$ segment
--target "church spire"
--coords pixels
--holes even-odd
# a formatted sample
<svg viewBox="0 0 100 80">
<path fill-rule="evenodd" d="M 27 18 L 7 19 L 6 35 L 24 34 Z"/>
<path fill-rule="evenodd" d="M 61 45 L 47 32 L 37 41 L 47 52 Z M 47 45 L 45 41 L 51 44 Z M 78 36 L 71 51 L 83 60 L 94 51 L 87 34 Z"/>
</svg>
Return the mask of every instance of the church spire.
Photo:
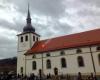
<svg viewBox="0 0 100 80">
<path fill-rule="evenodd" d="M 28 4 L 28 8 L 27 19 L 27 24 L 31 24 L 31 18 L 30 14 L 29 3 Z"/>
<path fill-rule="evenodd" d="M 26 21 L 27 24 L 26 25 L 23 29 L 23 32 L 35 32 L 35 28 L 31 25 L 31 17 L 29 7 L 29 3 L 28 5 L 28 9 Z"/>
</svg>

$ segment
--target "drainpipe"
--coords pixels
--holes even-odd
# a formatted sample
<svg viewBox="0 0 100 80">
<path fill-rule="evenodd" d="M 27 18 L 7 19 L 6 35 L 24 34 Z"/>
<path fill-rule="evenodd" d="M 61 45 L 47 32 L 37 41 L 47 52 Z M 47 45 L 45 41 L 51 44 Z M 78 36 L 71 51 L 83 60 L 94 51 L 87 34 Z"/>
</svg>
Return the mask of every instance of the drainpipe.
<svg viewBox="0 0 100 80">
<path fill-rule="evenodd" d="M 42 74 L 43 72 L 43 52 L 42 54 Z"/>
<path fill-rule="evenodd" d="M 25 56 L 25 76 L 26 74 L 26 54 Z"/>
<path fill-rule="evenodd" d="M 96 76 L 96 70 L 94 61 L 93 57 L 93 53 L 90 45 L 90 50 L 92 62 L 93 66 L 94 73 Z"/>
</svg>

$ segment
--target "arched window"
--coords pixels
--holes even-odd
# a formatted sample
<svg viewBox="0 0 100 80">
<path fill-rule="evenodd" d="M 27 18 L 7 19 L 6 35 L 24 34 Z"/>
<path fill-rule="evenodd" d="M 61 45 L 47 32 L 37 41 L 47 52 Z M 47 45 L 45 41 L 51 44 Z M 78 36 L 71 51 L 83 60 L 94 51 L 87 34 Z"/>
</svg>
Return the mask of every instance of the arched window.
<svg viewBox="0 0 100 80">
<path fill-rule="evenodd" d="M 100 66 L 100 54 L 98 54 L 98 60 Z"/>
<path fill-rule="evenodd" d="M 36 70 L 37 67 L 36 62 L 37 61 L 33 61 L 32 64 L 32 69 L 35 70 Z"/>
<path fill-rule="evenodd" d="M 37 40 L 38 42 L 38 38 L 37 36 Z"/>
<path fill-rule="evenodd" d="M 47 69 L 51 69 L 51 61 L 48 59 L 46 63 Z"/>
<path fill-rule="evenodd" d="M 33 36 L 33 41 L 35 41 L 35 36 Z"/>
<path fill-rule="evenodd" d="M 60 55 L 65 55 L 65 52 L 62 50 L 60 53 Z"/>
<path fill-rule="evenodd" d="M 100 46 L 99 45 L 96 49 L 97 51 L 100 50 Z"/>
<path fill-rule="evenodd" d="M 79 68 L 80 67 L 84 67 L 84 61 L 82 56 L 78 56 L 77 59 Z"/>
<path fill-rule="evenodd" d="M 23 37 L 21 37 L 20 42 L 23 42 Z"/>
<path fill-rule="evenodd" d="M 66 68 L 66 59 L 65 58 L 61 58 L 61 66 L 62 68 Z"/>
<path fill-rule="evenodd" d="M 77 49 L 76 52 L 77 53 L 81 53 L 83 51 L 81 49 Z"/>
<path fill-rule="evenodd" d="M 28 36 L 26 34 L 25 39 L 25 41 L 28 41 Z"/>
</svg>

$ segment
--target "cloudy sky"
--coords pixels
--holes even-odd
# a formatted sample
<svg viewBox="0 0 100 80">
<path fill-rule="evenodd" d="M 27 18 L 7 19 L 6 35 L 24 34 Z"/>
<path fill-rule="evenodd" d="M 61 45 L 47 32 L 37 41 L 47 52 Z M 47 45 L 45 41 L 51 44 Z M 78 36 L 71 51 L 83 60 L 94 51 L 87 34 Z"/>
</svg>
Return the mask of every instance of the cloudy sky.
<svg viewBox="0 0 100 80">
<path fill-rule="evenodd" d="M 30 8 L 32 20 L 32 23 L 35 28 L 37 33 L 41 35 L 41 39 L 51 38 L 53 37 L 65 35 L 76 33 L 93 29 L 100 28 L 100 0 L 0 0 L 0 58 L 4 58 L 16 56 L 17 52 L 17 39 L 16 35 L 21 32 L 22 32 L 23 27 L 26 25 L 27 7 L 29 1 L 30 5 Z"/>
</svg>

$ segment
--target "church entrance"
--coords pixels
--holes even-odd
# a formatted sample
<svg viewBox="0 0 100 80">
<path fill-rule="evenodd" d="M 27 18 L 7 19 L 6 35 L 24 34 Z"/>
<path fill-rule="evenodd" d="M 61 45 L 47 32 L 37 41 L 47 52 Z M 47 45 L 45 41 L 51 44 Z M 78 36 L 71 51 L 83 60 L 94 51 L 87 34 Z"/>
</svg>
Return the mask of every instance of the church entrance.
<svg viewBox="0 0 100 80">
<path fill-rule="evenodd" d="M 42 76 L 42 71 L 43 70 L 39 69 L 39 73 L 40 79 Z"/>
<path fill-rule="evenodd" d="M 58 75 L 58 68 L 55 67 L 54 70 L 54 74 L 57 75 Z"/>
</svg>

